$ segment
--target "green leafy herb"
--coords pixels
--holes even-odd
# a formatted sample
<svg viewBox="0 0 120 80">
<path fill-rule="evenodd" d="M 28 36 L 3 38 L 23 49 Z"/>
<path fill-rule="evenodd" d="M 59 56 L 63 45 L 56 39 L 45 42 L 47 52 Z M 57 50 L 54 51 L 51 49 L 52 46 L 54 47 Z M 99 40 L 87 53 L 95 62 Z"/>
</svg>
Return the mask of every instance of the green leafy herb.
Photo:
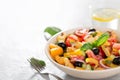
<svg viewBox="0 0 120 80">
<path fill-rule="evenodd" d="M 105 32 L 107 33 L 102 34 L 96 41 L 91 44 L 92 43 L 85 43 L 81 48 L 81 50 L 85 51 L 89 49 L 92 49 L 94 47 L 98 47 L 103 44 L 107 41 L 109 37 L 109 33 Z"/>
<path fill-rule="evenodd" d="M 87 43 L 83 44 L 83 45 L 80 49 L 83 51 L 85 51 L 89 49 L 92 49 L 93 47 L 91 43 Z"/>
<path fill-rule="evenodd" d="M 30 60 L 32 64 L 36 64 L 41 66 L 45 66 L 47 64 L 42 60 L 40 60 L 35 58 L 31 58 Z"/>
<path fill-rule="evenodd" d="M 103 34 L 92 44 L 97 47 L 103 44 L 107 41 L 109 37 L 109 32 L 108 34 L 107 32 Z"/>
<path fill-rule="evenodd" d="M 53 27 L 48 27 L 43 31 L 46 32 L 53 36 L 54 35 L 62 30 L 56 27 L 52 26 Z"/>
</svg>

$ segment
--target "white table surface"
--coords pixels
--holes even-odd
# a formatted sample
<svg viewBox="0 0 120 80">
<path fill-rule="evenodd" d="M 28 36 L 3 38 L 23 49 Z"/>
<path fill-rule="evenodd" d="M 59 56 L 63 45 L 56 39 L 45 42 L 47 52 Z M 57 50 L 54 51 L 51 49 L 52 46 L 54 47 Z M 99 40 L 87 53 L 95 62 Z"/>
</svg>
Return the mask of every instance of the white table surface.
<svg viewBox="0 0 120 80">
<path fill-rule="evenodd" d="M 36 76 L 30 79 L 30 78 L 35 72 L 34 70 L 30 68 L 29 64 L 27 61 L 28 58 L 33 57 L 40 59 L 45 60 L 47 64 L 47 69 L 54 73 L 58 75 L 62 78 L 66 80 L 85 80 L 83 79 L 78 79 L 70 76 L 66 74 L 58 69 L 53 65 L 49 61 L 45 54 L 44 49 L 46 42 L 44 38 L 43 33 L 44 29 L 48 26 L 56 26 L 62 29 L 63 30 L 67 29 L 68 27 L 70 28 L 77 27 L 83 25 L 88 25 L 90 24 L 88 2 L 90 0 L 0 0 L 0 80 L 43 80 L 40 75 L 36 75 Z M 119 74 L 115 76 L 104 80 L 120 80 L 120 74 Z"/>
</svg>

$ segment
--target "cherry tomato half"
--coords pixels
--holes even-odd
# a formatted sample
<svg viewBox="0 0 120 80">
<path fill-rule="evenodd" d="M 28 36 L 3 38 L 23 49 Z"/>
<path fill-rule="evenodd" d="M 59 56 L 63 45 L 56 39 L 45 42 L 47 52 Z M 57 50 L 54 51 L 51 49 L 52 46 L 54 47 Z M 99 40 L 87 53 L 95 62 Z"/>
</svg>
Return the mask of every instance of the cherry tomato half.
<svg viewBox="0 0 120 80">
<path fill-rule="evenodd" d="M 69 45 L 69 48 L 72 44 L 73 43 L 77 41 L 79 41 L 79 39 L 76 35 L 72 34 L 68 36 L 65 42 L 68 47 Z"/>
</svg>

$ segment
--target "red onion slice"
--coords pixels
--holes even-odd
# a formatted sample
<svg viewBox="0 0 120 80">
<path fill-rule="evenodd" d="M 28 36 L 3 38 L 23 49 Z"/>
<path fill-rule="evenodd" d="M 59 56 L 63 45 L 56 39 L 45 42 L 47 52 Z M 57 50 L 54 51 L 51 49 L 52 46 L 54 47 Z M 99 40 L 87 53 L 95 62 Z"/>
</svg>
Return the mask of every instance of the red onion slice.
<svg viewBox="0 0 120 80">
<path fill-rule="evenodd" d="M 111 67 L 104 65 L 102 61 L 105 59 L 101 59 L 100 62 L 100 64 L 103 68 L 108 69 Z"/>
</svg>

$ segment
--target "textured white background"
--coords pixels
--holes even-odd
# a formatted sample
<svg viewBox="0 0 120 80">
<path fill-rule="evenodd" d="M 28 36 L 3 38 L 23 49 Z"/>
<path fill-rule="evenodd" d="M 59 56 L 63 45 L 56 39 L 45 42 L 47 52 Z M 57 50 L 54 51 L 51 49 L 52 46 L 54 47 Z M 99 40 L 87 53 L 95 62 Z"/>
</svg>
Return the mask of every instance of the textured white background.
<svg viewBox="0 0 120 80">
<path fill-rule="evenodd" d="M 43 32 L 46 26 L 56 26 L 62 29 L 63 30 L 69 28 L 77 27 L 81 25 L 88 25 L 90 24 L 89 13 L 89 8 L 88 8 L 90 0 L 0 0 L 0 80 L 44 80 L 38 75 L 33 78 L 35 79 L 29 79 L 34 73 L 35 71 L 31 69 L 28 62 L 27 63 L 27 58 L 34 57 L 45 60 L 47 63 L 47 68 L 58 75 L 66 80 L 84 80 L 82 79 L 78 79 L 67 75 L 61 71 L 57 69 L 54 65 L 51 64 L 45 55 L 44 51 L 44 47 L 46 43 L 46 41 L 43 36 Z M 118 80 L 120 79 L 119 75 L 116 76 L 105 80 Z"/>
</svg>

